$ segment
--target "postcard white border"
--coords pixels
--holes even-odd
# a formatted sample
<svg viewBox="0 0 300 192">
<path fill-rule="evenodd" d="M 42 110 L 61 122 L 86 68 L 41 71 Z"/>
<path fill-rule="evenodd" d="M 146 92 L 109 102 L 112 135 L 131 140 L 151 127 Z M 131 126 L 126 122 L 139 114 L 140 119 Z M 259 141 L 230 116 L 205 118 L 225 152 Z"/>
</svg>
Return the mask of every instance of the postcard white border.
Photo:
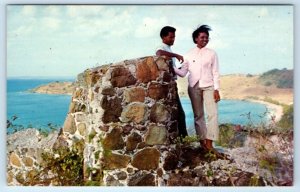
<svg viewBox="0 0 300 192">
<path fill-rule="evenodd" d="M 125 192 L 140 191 L 146 192 L 151 191 L 159 192 L 161 191 L 166 192 L 170 191 L 174 192 L 191 191 L 199 190 L 204 191 L 220 191 L 224 192 L 245 191 L 249 192 L 266 191 L 278 192 L 283 190 L 289 192 L 299 191 L 300 189 L 299 149 L 300 125 L 299 119 L 294 118 L 295 127 L 294 128 L 294 139 L 295 157 L 294 162 L 296 162 L 294 168 L 294 187 L 208 187 L 196 189 L 200 187 L 10 187 L 6 185 L 6 141 L 5 137 L 6 131 L 6 5 L 9 4 L 227 4 L 231 5 L 236 4 L 289 4 L 294 5 L 294 55 L 294 117 L 299 117 L 299 94 L 300 78 L 298 74 L 300 73 L 299 64 L 299 51 L 299 37 L 297 38 L 296 34 L 299 34 L 299 16 L 299 0 L 235 0 L 205 0 L 201 1 L 193 0 L 146 0 L 142 1 L 136 0 L 86 0 L 0 0 L 0 27 L 1 31 L 0 36 L 1 47 L 0 64 L 0 126 L 0 136 L 1 134 L 0 143 L 0 191 L 3 192 L 18 192 L 57 191 L 73 192 L 108 191 L 121 191 Z"/>
</svg>

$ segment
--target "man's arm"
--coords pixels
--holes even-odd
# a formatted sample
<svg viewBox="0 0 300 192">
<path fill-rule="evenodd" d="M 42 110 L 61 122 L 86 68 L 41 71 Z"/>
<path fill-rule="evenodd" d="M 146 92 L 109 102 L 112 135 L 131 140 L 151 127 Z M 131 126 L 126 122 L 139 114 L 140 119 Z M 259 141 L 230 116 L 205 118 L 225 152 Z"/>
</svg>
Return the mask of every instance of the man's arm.
<svg viewBox="0 0 300 192">
<path fill-rule="evenodd" d="M 179 55 L 180 54 L 173 53 L 166 51 L 159 49 L 161 50 L 157 50 L 156 53 L 157 56 L 166 56 L 171 58 L 173 57 L 177 58 L 177 59 L 181 64 L 184 60 L 183 56 Z"/>
</svg>

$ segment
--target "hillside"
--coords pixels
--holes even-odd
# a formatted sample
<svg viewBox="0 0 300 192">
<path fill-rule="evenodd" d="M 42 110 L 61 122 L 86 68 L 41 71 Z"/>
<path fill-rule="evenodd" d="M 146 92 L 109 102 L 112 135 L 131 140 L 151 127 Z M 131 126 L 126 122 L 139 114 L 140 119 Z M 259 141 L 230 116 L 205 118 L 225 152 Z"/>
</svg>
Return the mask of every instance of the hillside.
<svg viewBox="0 0 300 192">
<path fill-rule="evenodd" d="M 284 68 L 285 69 L 278 70 L 280 69 L 274 69 L 264 73 L 259 77 L 259 81 L 265 85 L 267 86 L 274 85 L 278 88 L 293 88 L 293 70 L 289 70 Z"/>
</svg>

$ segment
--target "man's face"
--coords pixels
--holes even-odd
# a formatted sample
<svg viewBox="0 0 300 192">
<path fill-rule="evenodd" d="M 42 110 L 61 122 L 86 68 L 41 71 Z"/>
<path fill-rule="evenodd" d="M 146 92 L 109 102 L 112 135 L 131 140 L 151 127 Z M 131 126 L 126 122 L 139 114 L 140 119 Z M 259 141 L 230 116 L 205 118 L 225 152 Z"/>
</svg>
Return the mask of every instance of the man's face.
<svg viewBox="0 0 300 192">
<path fill-rule="evenodd" d="M 175 38 L 175 33 L 171 32 L 169 32 L 167 36 L 163 37 L 163 43 L 164 43 L 170 46 L 174 44 Z"/>
<path fill-rule="evenodd" d="M 200 32 L 198 36 L 195 40 L 197 44 L 198 47 L 201 48 L 205 47 L 208 43 L 209 41 L 209 37 L 206 33 L 202 32 Z"/>
</svg>

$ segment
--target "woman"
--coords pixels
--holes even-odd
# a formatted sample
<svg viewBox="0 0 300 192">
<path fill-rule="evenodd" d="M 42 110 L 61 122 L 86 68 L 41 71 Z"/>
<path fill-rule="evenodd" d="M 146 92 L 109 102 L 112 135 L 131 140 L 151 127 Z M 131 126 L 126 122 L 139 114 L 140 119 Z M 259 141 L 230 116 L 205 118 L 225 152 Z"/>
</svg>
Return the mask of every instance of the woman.
<svg viewBox="0 0 300 192">
<path fill-rule="evenodd" d="M 206 25 L 202 25 L 193 32 L 192 36 L 194 42 L 197 46 L 189 51 L 184 57 L 184 62 L 181 68 L 175 68 L 176 75 L 183 77 L 189 72 L 188 82 L 189 82 L 188 92 L 190 97 L 194 114 L 194 120 L 196 132 L 200 139 L 200 143 L 203 148 L 207 150 L 213 150 L 213 141 L 218 140 L 219 133 L 218 124 L 218 113 L 217 104 L 220 100 L 219 90 L 219 70 L 218 59 L 217 54 L 213 50 L 205 47 L 209 41 L 209 35 L 210 27 Z M 207 116 L 207 127 L 205 121 L 204 108 Z"/>
</svg>

